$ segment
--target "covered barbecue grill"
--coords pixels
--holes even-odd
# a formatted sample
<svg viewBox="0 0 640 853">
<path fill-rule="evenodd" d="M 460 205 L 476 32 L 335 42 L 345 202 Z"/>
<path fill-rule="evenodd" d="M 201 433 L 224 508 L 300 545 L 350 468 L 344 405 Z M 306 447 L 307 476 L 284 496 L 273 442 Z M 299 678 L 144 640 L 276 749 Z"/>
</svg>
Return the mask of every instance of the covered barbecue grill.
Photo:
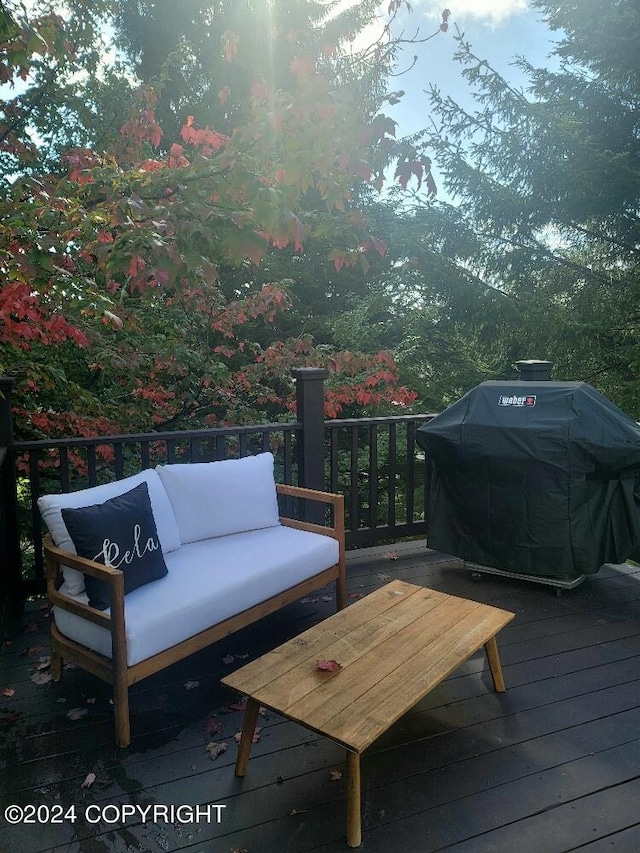
<svg viewBox="0 0 640 853">
<path fill-rule="evenodd" d="M 558 382 L 534 378 L 546 362 L 521 362 L 519 369 L 527 369 L 530 381 L 486 381 L 417 430 L 417 441 L 433 464 L 429 506 L 429 546 L 476 564 L 569 587 L 607 562 L 622 563 L 640 547 L 640 517 L 637 504 L 640 492 L 640 425 L 585 382 Z"/>
</svg>

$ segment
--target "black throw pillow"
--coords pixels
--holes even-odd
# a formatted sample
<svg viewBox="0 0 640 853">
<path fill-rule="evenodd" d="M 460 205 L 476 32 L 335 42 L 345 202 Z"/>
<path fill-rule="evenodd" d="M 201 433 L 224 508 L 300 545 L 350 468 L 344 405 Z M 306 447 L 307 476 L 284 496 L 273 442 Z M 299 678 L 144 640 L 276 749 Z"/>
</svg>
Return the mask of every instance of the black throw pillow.
<svg viewBox="0 0 640 853">
<path fill-rule="evenodd" d="M 61 510 L 63 518 L 78 555 L 123 571 L 125 595 L 138 587 L 165 576 L 168 572 L 162 552 L 149 497 L 147 482 L 143 482 L 132 490 L 99 504 L 83 508 L 65 508 Z M 110 606 L 109 587 L 107 583 L 85 575 L 85 586 L 90 606 L 103 610 Z"/>
</svg>

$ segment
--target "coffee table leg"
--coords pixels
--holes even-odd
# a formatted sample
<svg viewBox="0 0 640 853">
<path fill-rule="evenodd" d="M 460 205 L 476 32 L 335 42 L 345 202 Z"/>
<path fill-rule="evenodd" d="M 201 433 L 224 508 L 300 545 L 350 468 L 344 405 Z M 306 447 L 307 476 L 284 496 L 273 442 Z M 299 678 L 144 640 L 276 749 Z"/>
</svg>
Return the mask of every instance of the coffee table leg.
<svg viewBox="0 0 640 853">
<path fill-rule="evenodd" d="M 352 848 L 361 846 L 361 788 L 360 765 L 360 757 L 358 753 L 347 752 L 347 845 Z"/>
<path fill-rule="evenodd" d="M 249 697 L 244 714 L 242 730 L 235 768 L 235 775 L 239 777 L 245 776 L 257 720 L 260 704 L 255 700 Z"/>
<path fill-rule="evenodd" d="M 485 649 L 496 692 L 505 692 L 506 690 L 495 635 L 485 645 Z"/>
</svg>

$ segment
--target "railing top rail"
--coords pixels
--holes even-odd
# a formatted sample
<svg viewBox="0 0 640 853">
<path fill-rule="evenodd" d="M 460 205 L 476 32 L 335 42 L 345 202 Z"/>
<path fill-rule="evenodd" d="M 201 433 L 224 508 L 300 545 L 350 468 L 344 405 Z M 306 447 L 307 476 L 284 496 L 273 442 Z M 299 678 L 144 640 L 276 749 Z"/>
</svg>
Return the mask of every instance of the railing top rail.
<svg viewBox="0 0 640 853">
<path fill-rule="evenodd" d="M 284 423 L 276 423 L 210 428 L 204 429 L 100 436 L 92 437 L 78 436 L 74 438 L 67 438 L 26 441 L 16 441 L 12 448 L 17 451 L 48 449 L 83 446 L 95 446 L 105 444 L 123 444 L 195 438 L 213 438 L 229 434 L 234 435 L 283 431 L 300 431 L 303 425 L 298 422 L 288 422 Z"/>
<path fill-rule="evenodd" d="M 13 446 L 14 451 L 36 450 L 83 446 L 97 446 L 103 444 L 123 444 L 195 438 L 213 438 L 228 434 L 237 435 L 261 432 L 299 431 L 303 428 L 301 422 L 285 422 L 237 426 L 221 427 L 192 430 L 169 431 L 85 437 L 83 436 L 25 441 L 16 441 Z M 325 420 L 325 427 L 350 427 L 370 424 L 381 425 L 393 423 L 406 423 L 422 420 L 426 421 L 437 417 L 435 413 Z"/>
<path fill-rule="evenodd" d="M 424 414 L 420 413 L 418 414 L 413 414 L 394 416 L 368 417 L 359 418 L 337 419 L 329 420 L 325 421 L 325 427 L 351 426 L 373 424 L 381 425 L 392 423 L 408 423 L 416 421 L 427 421 L 436 417 L 436 413 Z"/>
</svg>

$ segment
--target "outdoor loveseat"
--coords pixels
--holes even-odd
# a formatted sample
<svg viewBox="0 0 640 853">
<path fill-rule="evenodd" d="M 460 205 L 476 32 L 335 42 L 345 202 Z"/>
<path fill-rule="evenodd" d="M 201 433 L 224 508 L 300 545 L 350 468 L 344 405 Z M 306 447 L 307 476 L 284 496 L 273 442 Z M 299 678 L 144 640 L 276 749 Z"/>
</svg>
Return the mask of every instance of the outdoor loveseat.
<svg viewBox="0 0 640 853">
<path fill-rule="evenodd" d="M 217 462 L 161 465 L 118 481 L 70 493 L 39 497 L 39 508 L 49 531 L 44 543 L 48 593 L 53 609 L 51 625 L 51 670 L 54 681 L 61 677 L 63 660 L 71 661 L 113 685 L 116 743 L 125 748 L 130 742 L 128 686 L 335 580 L 338 610 L 345 606 L 344 509 L 343 496 L 286 485 L 275 485 L 273 454 L 262 453 L 255 456 Z M 318 501 L 333 508 L 328 526 L 281 516 L 278 498 Z"/>
</svg>

